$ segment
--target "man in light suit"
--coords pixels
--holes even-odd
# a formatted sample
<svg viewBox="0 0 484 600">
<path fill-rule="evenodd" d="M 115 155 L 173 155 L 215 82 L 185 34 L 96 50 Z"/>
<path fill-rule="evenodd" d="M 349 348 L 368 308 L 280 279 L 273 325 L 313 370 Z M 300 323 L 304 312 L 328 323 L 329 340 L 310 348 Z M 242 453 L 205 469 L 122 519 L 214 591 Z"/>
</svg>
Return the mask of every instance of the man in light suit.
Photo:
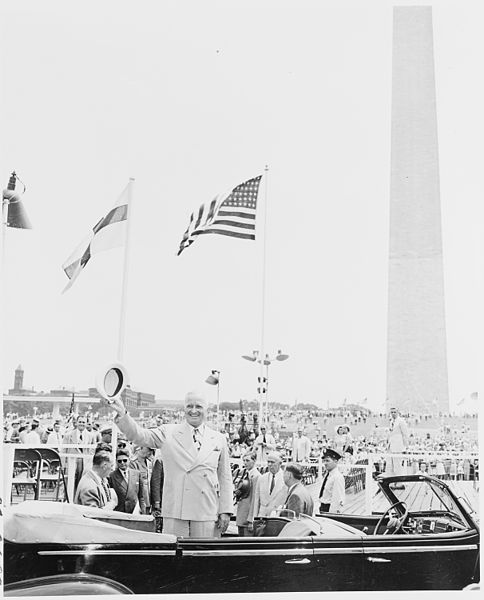
<svg viewBox="0 0 484 600">
<path fill-rule="evenodd" d="M 120 398 L 116 399 L 112 405 L 118 414 L 116 418 L 117 425 L 127 438 L 140 446 L 152 448 L 159 448 L 164 470 L 163 501 L 162 506 L 163 532 L 186 537 L 217 537 L 227 529 L 233 509 L 233 487 L 227 443 L 224 436 L 205 425 L 207 401 L 200 393 L 190 392 L 185 399 L 185 421 L 180 424 L 166 424 L 150 430 L 140 428 L 128 414 Z"/>
<path fill-rule="evenodd" d="M 145 487 L 142 475 L 138 470 L 128 468 L 129 456 L 125 450 L 119 450 L 116 455 L 117 468 L 108 476 L 109 486 L 115 490 L 118 499 L 118 503 L 113 510 L 132 514 L 139 501 L 139 510 L 141 514 L 145 514 L 146 510 L 145 499 Z"/>
<path fill-rule="evenodd" d="M 153 466 L 152 458 L 155 452 L 150 448 L 142 447 L 136 451 L 129 464 L 129 468 L 136 470 L 139 472 L 143 480 L 144 488 L 144 505 L 145 509 L 142 513 L 151 514 L 151 481 Z"/>
<path fill-rule="evenodd" d="M 109 452 L 102 451 L 94 454 L 92 470 L 86 470 L 80 480 L 74 499 L 74 503 L 86 506 L 90 506 L 109 510 L 113 510 L 117 503 L 117 498 L 114 490 L 110 489 L 106 479 L 112 471 L 113 465 L 111 455 Z"/>
<path fill-rule="evenodd" d="M 270 516 L 273 510 L 281 507 L 284 503 L 287 490 L 284 481 L 283 473 L 281 469 L 281 457 L 277 452 L 272 452 L 268 454 L 267 463 L 269 468 L 268 472 L 260 476 L 257 482 L 253 506 L 248 516 L 249 523 L 253 522 L 254 517 L 261 516 Z"/>
<path fill-rule="evenodd" d="M 282 508 L 294 511 L 296 518 L 302 513 L 306 515 L 312 516 L 314 507 L 314 503 L 311 495 L 302 483 L 302 469 L 298 464 L 290 463 L 286 465 L 284 472 L 284 482 L 288 489 L 286 500 Z"/>
<path fill-rule="evenodd" d="M 292 456 L 292 462 L 305 462 L 309 460 L 310 453 L 311 449 L 311 443 L 308 437 L 303 434 L 303 429 L 299 426 L 297 430 L 297 436 L 293 437 Z"/>
<path fill-rule="evenodd" d="M 91 443 L 91 434 L 86 429 L 86 418 L 80 415 L 77 419 L 75 428 L 68 431 L 63 438 L 63 444 L 67 445 L 72 444 L 80 446 L 84 446 Z M 76 462 L 76 467 L 74 479 L 74 488 L 76 489 L 86 466 L 83 459 L 79 458 Z M 89 449 L 85 448 L 66 448 L 66 453 L 72 455 L 85 456 L 91 453 Z"/>
<path fill-rule="evenodd" d="M 401 454 L 407 450 L 409 439 L 408 427 L 404 419 L 400 416 L 397 408 L 390 408 L 390 423 L 388 441 L 388 449 L 389 453 Z M 402 475 L 403 473 L 402 458 L 400 458 L 389 456 L 386 463 L 385 475 Z M 399 485 L 397 489 L 402 489 L 403 485 Z"/>
<path fill-rule="evenodd" d="M 266 426 L 263 424 L 260 429 L 260 434 L 255 438 L 253 446 L 257 453 L 256 464 L 264 466 L 267 464 L 267 459 L 270 452 L 275 450 L 276 444 L 274 437 L 266 431 Z"/>
</svg>

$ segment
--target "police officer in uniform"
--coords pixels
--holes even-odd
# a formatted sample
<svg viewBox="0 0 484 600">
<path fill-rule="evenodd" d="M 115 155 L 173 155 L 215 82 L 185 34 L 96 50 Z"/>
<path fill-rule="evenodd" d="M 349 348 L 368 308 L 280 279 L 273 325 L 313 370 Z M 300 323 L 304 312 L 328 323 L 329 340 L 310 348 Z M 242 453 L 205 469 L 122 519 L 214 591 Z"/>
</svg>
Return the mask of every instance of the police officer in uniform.
<svg viewBox="0 0 484 600">
<path fill-rule="evenodd" d="M 345 499 L 345 482 L 343 474 L 339 471 L 338 462 L 342 457 L 338 452 L 332 449 L 327 449 L 322 457 L 324 465 L 326 469 L 319 495 L 320 507 L 320 513 L 342 513 Z"/>
</svg>

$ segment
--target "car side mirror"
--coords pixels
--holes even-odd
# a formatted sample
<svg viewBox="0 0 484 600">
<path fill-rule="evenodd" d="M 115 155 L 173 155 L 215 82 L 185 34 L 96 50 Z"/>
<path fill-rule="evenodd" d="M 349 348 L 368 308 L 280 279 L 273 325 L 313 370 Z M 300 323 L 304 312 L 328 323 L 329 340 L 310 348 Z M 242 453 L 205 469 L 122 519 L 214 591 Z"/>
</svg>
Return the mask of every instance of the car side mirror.
<svg viewBox="0 0 484 600">
<path fill-rule="evenodd" d="M 109 404 L 113 403 L 116 398 L 120 396 L 126 387 L 128 382 L 128 377 L 126 368 L 120 363 L 112 363 L 103 369 L 98 375 L 96 379 L 96 388 L 101 397 L 106 400 Z"/>
</svg>

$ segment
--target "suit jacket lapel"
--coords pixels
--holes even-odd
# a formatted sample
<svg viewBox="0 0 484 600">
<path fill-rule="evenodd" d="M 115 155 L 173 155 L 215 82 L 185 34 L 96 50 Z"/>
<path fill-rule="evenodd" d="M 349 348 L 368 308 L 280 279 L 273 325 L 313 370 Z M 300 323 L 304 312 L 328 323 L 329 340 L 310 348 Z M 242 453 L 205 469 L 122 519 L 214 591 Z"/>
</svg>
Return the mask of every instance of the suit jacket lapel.
<svg viewBox="0 0 484 600">
<path fill-rule="evenodd" d="M 174 433 L 173 437 L 187 454 L 189 459 L 193 461 L 197 457 L 198 453 L 195 447 L 191 430 L 192 429 L 186 422 L 177 428 Z"/>
<path fill-rule="evenodd" d="M 121 487 L 127 492 L 128 487 L 128 483 L 124 477 L 120 470 L 115 470 L 115 475 Z M 130 476 L 130 472 L 128 469 L 128 479 Z"/>
</svg>

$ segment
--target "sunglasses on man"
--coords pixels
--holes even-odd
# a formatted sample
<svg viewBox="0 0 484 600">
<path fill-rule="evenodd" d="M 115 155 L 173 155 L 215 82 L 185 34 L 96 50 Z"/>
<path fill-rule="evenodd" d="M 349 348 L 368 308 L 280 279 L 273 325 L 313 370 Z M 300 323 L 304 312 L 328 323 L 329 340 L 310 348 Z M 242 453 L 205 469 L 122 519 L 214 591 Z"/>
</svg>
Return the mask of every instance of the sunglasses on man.
<svg viewBox="0 0 484 600">
<path fill-rule="evenodd" d="M 117 459 L 117 462 L 120 463 L 124 463 L 128 462 L 128 459 Z"/>
</svg>

